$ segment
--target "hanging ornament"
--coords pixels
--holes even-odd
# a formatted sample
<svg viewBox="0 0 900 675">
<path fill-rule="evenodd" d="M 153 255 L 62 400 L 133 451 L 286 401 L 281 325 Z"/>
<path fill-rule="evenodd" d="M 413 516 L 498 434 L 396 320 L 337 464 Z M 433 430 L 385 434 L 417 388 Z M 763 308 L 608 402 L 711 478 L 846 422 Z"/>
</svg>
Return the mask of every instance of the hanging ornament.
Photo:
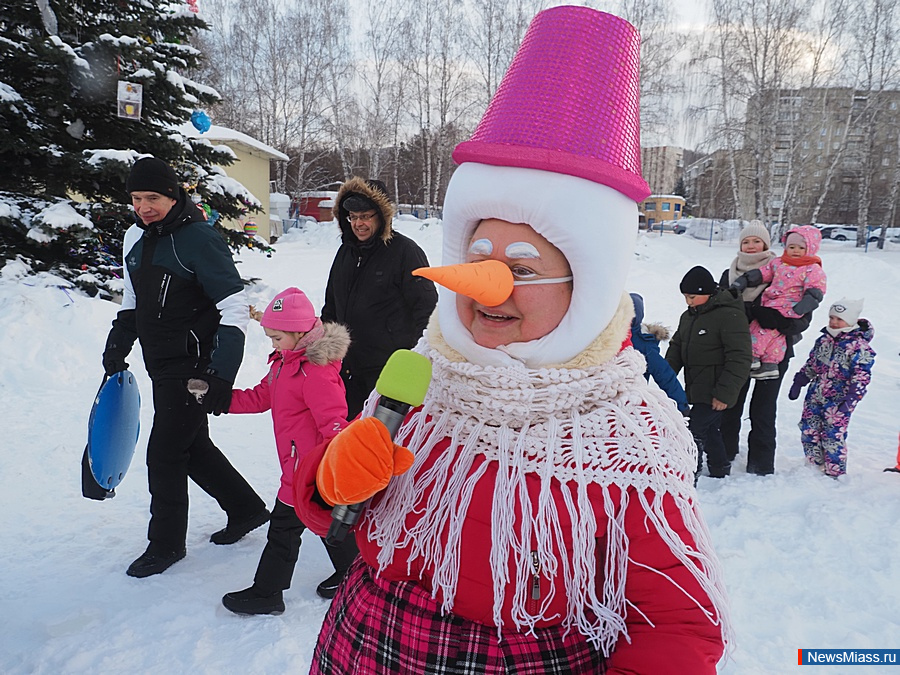
<svg viewBox="0 0 900 675">
<path fill-rule="evenodd" d="M 247 221 L 243 227 L 244 233 L 251 236 L 256 235 L 258 231 L 258 227 L 256 223 L 252 221 Z"/>
<path fill-rule="evenodd" d="M 190 119 L 192 124 L 200 133 L 204 133 L 210 129 L 211 125 L 211 121 L 208 115 L 203 111 L 199 110 L 195 110 L 191 115 Z"/>
<path fill-rule="evenodd" d="M 198 0 L 186 0 L 188 6 L 190 11 L 194 13 L 199 13 Z"/>
<path fill-rule="evenodd" d="M 141 120 L 142 98 L 142 85 L 135 83 L 118 80 L 117 99 L 117 113 L 118 117 L 136 120 Z"/>
</svg>

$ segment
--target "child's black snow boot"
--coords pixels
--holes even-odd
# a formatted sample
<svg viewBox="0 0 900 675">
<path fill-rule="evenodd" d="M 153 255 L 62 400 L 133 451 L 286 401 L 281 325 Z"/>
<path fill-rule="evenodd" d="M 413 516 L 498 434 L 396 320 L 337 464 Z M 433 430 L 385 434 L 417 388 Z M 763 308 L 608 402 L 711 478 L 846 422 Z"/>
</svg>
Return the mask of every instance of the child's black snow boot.
<svg viewBox="0 0 900 675">
<path fill-rule="evenodd" d="M 265 614 L 278 615 L 284 612 L 285 606 L 283 599 L 283 592 L 279 590 L 270 594 L 263 594 L 255 585 L 243 590 L 225 594 L 222 599 L 223 605 L 229 610 L 235 613 L 252 615 L 257 614 Z"/>
</svg>

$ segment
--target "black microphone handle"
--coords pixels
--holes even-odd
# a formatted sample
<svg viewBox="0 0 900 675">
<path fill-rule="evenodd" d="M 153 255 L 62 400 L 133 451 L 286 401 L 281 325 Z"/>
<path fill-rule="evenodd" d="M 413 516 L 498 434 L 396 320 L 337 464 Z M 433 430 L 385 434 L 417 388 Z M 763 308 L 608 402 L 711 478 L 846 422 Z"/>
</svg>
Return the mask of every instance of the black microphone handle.
<svg viewBox="0 0 900 675">
<path fill-rule="evenodd" d="M 333 546 L 342 542 L 350 530 L 357 521 L 365 505 L 364 502 L 350 505 L 335 505 L 332 510 L 332 522 L 326 537 L 326 543 Z M 385 397 L 381 397 L 372 417 L 381 421 L 388 429 L 391 439 L 395 438 L 404 419 L 412 405 Z"/>
<path fill-rule="evenodd" d="M 385 397 L 381 397 L 372 416 L 384 423 L 392 440 L 395 438 L 404 419 L 411 407 L 410 404 Z"/>
</svg>

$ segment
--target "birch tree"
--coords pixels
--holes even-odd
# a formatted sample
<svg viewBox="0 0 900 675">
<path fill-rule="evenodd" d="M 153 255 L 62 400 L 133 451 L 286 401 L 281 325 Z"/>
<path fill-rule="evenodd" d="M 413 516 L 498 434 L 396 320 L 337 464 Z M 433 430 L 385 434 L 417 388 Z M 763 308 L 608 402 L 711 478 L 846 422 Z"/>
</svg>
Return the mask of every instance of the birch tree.
<svg viewBox="0 0 900 675">
<path fill-rule="evenodd" d="M 681 78 L 676 76 L 675 69 L 678 63 L 680 54 L 687 42 L 686 35 L 672 30 L 673 14 L 670 0 L 622 0 L 620 9 L 622 16 L 634 25 L 641 37 L 640 84 L 640 113 L 642 138 L 657 136 L 667 137 L 672 130 L 675 119 L 673 103 L 684 91 Z"/>
<path fill-rule="evenodd" d="M 857 246 L 865 246 L 868 230 L 870 209 L 872 205 L 872 185 L 876 170 L 876 147 L 885 107 L 884 92 L 900 85 L 900 67 L 897 44 L 900 34 L 900 11 L 895 0 L 857 0 L 853 4 L 854 20 L 851 25 L 852 45 L 849 56 L 856 68 L 858 97 L 866 102 L 861 115 L 862 141 L 859 147 L 858 227 L 857 236 Z M 894 155 L 893 162 L 899 159 Z"/>
<path fill-rule="evenodd" d="M 486 108 L 500 83 L 519 46 L 533 16 L 547 6 L 546 0 L 470 0 L 465 14 L 469 17 L 466 23 L 467 33 L 466 39 L 468 59 L 477 73 L 475 104 L 480 113 Z"/>
<path fill-rule="evenodd" d="M 809 12 L 813 18 L 808 30 L 799 36 L 802 45 L 801 62 L 797 75 L 802 88 L 791 101 L 799 104 L 791 111 L 790 120 L 779 120 L 780 125 L 787 128 L 787 152 L 789 161 L 782 191 L 783 198 L 777 221 L 782 225 L 792 223 L 800 205 L 807 199 L 816 201 L 806 220 L 816 223 L 843 157 L 853 120 L 852 91 L 839 89 L 832 95 L 830 89 L 839 83 L 841 61 L 838 57 L 847 19 L 849 0 L 826 0 L 811 7 Z M 813 135 L 825 117 L 832 96 L 846 97 L 840 147 L 830 155 L 828 166 L 824 169 L 818 164 L 819 155 L 812 146 L 818 142 Z M 822 182 L 805 180 L 810 176 L 819 177 L 824 173 Z M 816 96 L 817 88 L 825 88 L 824 98 Z"/>
<path fill-rule="evenodd" d="M 421 180 L 423 204 L 432 207 L 439 202 L 449 173 L 450 149 L 456 137 L 454 130 L 472 107 L 471 88 L 467 72 L 458 65 L 464 61 L 463 20 L 460 3 L 453 0 L 420 0 L 411 2 L 406 7 L 407 21 L 416 29 L 405 32 L 402 50 L 406 54 L 405 67 L 410 89 L 413 118 L 421 144 Z"/>
<path fill-rule="evenodd" d="M 408 25 L 396 20 L 396 7 L 390 2 L 369 4 L 366 8 L 366 24 L 364 45 L 361 54 L 361 64 L 358 72 L 362 84 L 361 107 L 364 112 L 364 138 L 369 164 L 368 176 L 375 177 L 381 175 L 387 150 L 392 145 L 395 149 L 391 156 L 395 162 L 404 92 L 398 47 L 401 33 Z M 397 178 L 394 170 L 394 194 L 397 194 Z"/>
<path fill-rule="evenodd" d="M 216 30 L 205 45 L 211 56 L 207 61 L 211 81 L 223 94 L 222 103 L 214 109 L 217 122 L 253 136 L 289 155 L 288 165 L 280 165 L 276 180 L 279 191 L 288 191 L 288 184 L 299 190 L 307 186 L 306 172 L 314 160 L 320 157 L 328 136 L 322 94 L 333 68 L 331 42 L 339 38 L 337 26 L 322 15 L 339 13 L 340 3 L 327 3 L 323 0 L 210 0 L 209 13 L 217 18 Z"/>
</svg>

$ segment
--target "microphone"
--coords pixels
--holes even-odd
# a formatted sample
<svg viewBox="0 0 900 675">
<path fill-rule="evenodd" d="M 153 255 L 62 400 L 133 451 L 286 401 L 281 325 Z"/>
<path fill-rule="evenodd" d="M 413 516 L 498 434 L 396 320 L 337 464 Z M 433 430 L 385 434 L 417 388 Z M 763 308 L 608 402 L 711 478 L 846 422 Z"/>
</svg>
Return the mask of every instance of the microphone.
<svg viewBox="0 0 900 675">
<path fill-rule="evenodd" d="M 422 404 L 428 389 L 432 374 L 431 362 L 422 355 L 407 349 L 400 349 L 391 354 L 380 374 L 375 387 L 380 397 L 373 416 L 386 426 L 392 440 L 396 437 L 400 427 L 409 410 Z M 349 531 L 357 521 L 366 502 L 347 505 L 335 505 L 332 510 L 332 522 L 326 537 L 326 543 L 334 545 L 343 541 Z"/>
</svg>

